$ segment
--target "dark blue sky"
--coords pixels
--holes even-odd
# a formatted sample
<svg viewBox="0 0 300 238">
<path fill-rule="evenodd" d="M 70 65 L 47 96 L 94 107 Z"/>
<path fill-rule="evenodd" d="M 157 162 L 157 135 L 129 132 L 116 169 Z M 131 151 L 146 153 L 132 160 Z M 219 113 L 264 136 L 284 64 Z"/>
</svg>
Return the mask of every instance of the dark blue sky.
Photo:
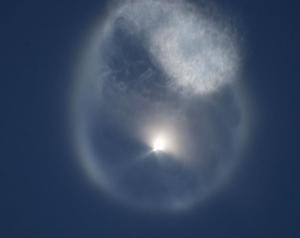
<svg viewBox="0 0 300 238">
<path fill-rule="evenodd" d="M 95 16 L 100 14 L 105 2 L 97 1 L 30 1 L 2 2 L 1 10 L 1 89 L 2 105 L 1 124 L 1 151 L 0 182 L 1 186 L 0 207 L 0 237 L 58 238 L 63 237 L 173 237 L 198 237 L 213 238 L 224 237 L 233 238 L 300 237 L 299 225 L 300 215 L 299 144 L 299 121 L 300 109 L 299 93 L 300 83 L 299 79 L 300 5 L 295 1 L 218 1 L 230 12 L 235 12 L 243 22 L 244 35 L 247 48 L 247 55 L 245 66 L 247 84 L 254 97 L 261 114 L 255 139 L 245 161 L 230 185 L 201 208 L 181 216 L 148 216 L 131 212 L 111 202 L 107 198 L 99 196 L 86 181 L 74 160 L 74 153 L 68 140 L 66 117 L 68 93 L 73 80 L 68 73 L 81 34 Z"/>
</svg>

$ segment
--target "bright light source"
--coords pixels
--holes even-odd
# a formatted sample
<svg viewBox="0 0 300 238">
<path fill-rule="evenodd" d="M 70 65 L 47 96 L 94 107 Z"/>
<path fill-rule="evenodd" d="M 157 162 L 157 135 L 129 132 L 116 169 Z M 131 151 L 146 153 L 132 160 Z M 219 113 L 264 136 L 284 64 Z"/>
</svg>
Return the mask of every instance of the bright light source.
<svg viewBox="0 0 300 238">
<path fill-rule="evenodd" d="M 157 136 L 153 142 L 153 146 L 152 144 L 153 150 L 154 151 L 158 151 L 156 152 L 163 151 L 166 149 L 166 141 L 164 137 L 160 136 L 158 136 L 158 138 Z"/>
</svg>

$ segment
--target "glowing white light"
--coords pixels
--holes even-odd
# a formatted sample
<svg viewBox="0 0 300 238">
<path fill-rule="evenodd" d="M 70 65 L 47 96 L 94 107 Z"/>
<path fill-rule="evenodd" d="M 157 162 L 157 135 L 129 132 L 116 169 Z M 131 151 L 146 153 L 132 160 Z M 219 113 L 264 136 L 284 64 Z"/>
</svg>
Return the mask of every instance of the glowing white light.
<svg viewBox="0 0 300 238">
<path fill-rule="evenodd" d="M 165 145 L 167 145 L 166 140 L 166 138 L 162 136 L 159 136 L 155 138 L 153 142 L 152 149 L 153 147 L 153 151 L 157 152 L 161 151 L 165 151 L 167 146 Z"/>
</svg>

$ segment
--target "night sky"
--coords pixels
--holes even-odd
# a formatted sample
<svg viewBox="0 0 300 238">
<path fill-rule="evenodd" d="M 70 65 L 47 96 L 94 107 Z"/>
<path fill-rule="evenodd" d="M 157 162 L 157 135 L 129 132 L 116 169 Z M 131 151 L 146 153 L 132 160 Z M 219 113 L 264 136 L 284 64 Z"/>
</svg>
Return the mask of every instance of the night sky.
<svg viewBox="0 0 300 238">
<path fill-rule="evenodd" d="M 90 25 L 94 18 L 105 14 L 106 1 L 66 1 L 30 1 L 1 2 L 1 91 L 2 102 L 0 185 L 1 183 L 0 210 L 0 237 L 56 238 L 65 237 L 101 237 L 105 238 L 122 237 L 194 237 L 216 238 L 221 237 L 235 238 L 285 237 L 292 238 L 300 237 L 300 183 L 299 176 L 300 158 L 298 137 L 300 108 L 299 93 L 300 83 L 299 78 L 300 4 L 295 1 L 228 1 L 216 1 L 228 13 L 235 14 L 240 24 L 246 52 L 244 67 L 246 83 L 252 98 L 257 120 L 255 131 L 245 157 L 228 185 L 202 205 L 186 213 L 174 215 L 146 214 L 130 210 L 98 192 L 86 179 L 79 165 L 75 161 L 76 156 L 69 135 L 70 127 L 67 115 L 70 90 L 73 80 L 70 74 L 82 35 Z"/>
</svg>

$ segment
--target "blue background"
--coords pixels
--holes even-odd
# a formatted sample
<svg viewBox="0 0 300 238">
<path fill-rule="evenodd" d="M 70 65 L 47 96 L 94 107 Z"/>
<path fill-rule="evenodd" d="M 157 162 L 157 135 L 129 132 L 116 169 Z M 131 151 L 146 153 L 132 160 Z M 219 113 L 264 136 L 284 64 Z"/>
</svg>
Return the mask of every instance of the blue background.
<svg viewBox="0 0 300 238">
<path fill-rule="evenodd" d="M 98 193 L 89 185 L 75 161 L 75 156 L 68 138 L 68 127 L 66 116 L 68 105 L 69 92 L 72 82 L 69 72 L 82 34 L 96 17 L 105 12 L 105 1 L 66 1 L 30 1 L 3 1 L 0 8 L 1 28 L 1 106 L 0 225 L 0 237 L 58 237 L 174 237 L 227 237 L 231 238 L 276 237 L 300 237 L 299 224 L 300 219 L 299 140 L 299 121 L 300 109 L 299 93 L 300 83 L 299 79 L 300 5 L 295 1 L 219 1 L 220 5 L 237 16 L 242 22 L 247 50 L 245 65 L 247 85 L 253 96 L 261 119 L 249 153 L 230 185 L 203 206 L 179 216 L 148 215 L 132 212 L 112 202 L 107 198 Z"/>
</svg>

